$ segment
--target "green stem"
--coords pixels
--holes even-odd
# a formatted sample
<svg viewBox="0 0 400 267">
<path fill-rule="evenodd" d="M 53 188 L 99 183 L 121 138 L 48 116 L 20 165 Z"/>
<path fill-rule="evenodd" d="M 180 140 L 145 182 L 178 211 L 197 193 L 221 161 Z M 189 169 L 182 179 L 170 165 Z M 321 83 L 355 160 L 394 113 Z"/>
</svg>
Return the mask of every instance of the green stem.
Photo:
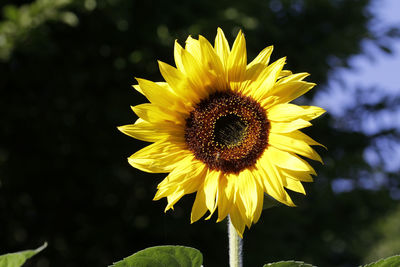
<svg viewBox="0 0 400 267">
<path fill-rule="evenodd" d="M 229 246 L 229 266 L 232 267 L 242 267 L 242 241 L 231 221 L 230 217 L 228 217 L 228 226 Z"/>
</svg>

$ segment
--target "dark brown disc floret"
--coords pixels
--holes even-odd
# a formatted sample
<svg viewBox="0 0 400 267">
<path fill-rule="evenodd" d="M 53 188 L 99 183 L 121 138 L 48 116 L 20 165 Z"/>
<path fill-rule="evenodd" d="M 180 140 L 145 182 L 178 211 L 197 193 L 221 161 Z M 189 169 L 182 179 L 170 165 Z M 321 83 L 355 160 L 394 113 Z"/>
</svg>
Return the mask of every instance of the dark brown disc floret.
<svg viewBox="0 0 400 267">
<path fill-rule="evenodd" d="M 208 168 L 225 172 L 226 173 L 238 173 L 244 169 L 253 166 L 266 148 L 268 143 L 268 136 L 269 124 L 265 111 L 258 102 L 249 97 L 233 92 L 221 92 L 212 94 L 195 106 L 189 117 L 186 119 L 185 136 L 186 143 L 197 159 L 205 163 Z"/>
</svg>

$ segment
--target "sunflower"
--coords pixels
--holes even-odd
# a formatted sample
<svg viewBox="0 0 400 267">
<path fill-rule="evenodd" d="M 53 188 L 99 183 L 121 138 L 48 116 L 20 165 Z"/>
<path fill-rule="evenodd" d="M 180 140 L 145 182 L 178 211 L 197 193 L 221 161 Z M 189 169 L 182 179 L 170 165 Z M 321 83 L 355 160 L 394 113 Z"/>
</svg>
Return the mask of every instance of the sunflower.
<svg viewBox="0 0 400 267">
<path fill-rule="evenodd" d="M 191 212 L 191 223 L 197 221 L 209 211 L 209 219 L 217 209 L 218 217 L 217 222 L 222 221 L 228 214 L 240 237 L 245 229 L 258 221 L 261 214 L 265 194 L 288 206 L 295 206 L 285 188 L 306 194 L 301 182 L 312 182 L 315 171 L 303 157 L 323 162 L 311 145 L 321 145 L 299 130 L 312 125 L 309 121 L 319 116 L 325 112 L 322 108 L 313 106 L 299 106 L 289 102 L 310 90 L 316 85 L 302 80 L 310 74 L 304 73 L 293 74 L 287 70 L 283 70 L 285 57 L 269 64 L 272 46 L 266 48 L 248 65 L 244 34 L 240 30 L 231 49 L 222 30 L 218 28 L 214 47 L 201 35 L 197 40 L 189 36 L 184 49 L 176 40 L 174 50 L 175 67 L 159 61 L 159 69 L 166 82 L 155 82 L 137 78 L 138 84 L 133 86 L 151 102 L 131 107 L 139 118 L 134 124 L 119 127 L 120 131 L 134 138 L 154 143 L 138 151 L 128 158 L 129 163 L 134 167 L 146 172 L 155 173 L 170 173 L 158 186 L 154 201 L 166 197 L 168 202 L 165 211 L 172 209 L 175 203 L 186 194 L 197 193 Z"/>
</svg>

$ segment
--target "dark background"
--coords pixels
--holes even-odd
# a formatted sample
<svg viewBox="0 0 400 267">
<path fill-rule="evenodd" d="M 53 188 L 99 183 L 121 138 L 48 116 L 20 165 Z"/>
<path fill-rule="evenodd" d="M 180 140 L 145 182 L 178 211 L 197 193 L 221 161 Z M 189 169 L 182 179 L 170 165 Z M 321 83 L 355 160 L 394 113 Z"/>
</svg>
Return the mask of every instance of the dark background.
<svg viewBox="0 0 400 267">
<path fill-rule="evenodd" d="M 217 26 L 222 27 L 231 45 L 239 28 L 245 31 L 249 60 L 270 43 L 275 46 L 273 59 L 288 56 L 287 69 L 297 72 L 308 72 L 312 74 L 309 80 L 320 84 L 299 101 L 310 104 L 316 91 L 330 89 L 325 86 L 332 71 L 340 67 L 348 67 L 349 57 L 363 52 L 361 44 L 367 40 L 390 54 L 390 44 L 400 36 L 397 28 L 389 27 L 374 31 L 370 26 L 376 18 L 368 0 L 266 0 L 180 1 L 88 0 L 83 1 L 63 0 L 45 1 L 2 0 L 0 24 L 0 254 L 36 247 L 46 241 L 50 244 L 47 249 L 28 262 L 25 266 L 106 266 L 146 247 L 167 244 L 176 244 L 195 247 L 203 253 L 205 267 L 228 266 L 226 222 L 215 224 L 216 217 L 190 225 L 190 212 L 194 196 L 185 196 L 176 206 L 175 211 L 164 214 L 165 200 L 153 202 L 156 186 L 165 175 L 143 173 L 129 166 L 125 158 L 147 144 L 122 135 L 115 127 L 134 122 L 136 118 L 129 107 L 147 101 L 131 87 L 136 76 L 160 82 L 157 59 L 173 65 L 173 43 L 176 38 L 183 44 L 188 35 L 203 35 L 213 42 Z M 353 266 L 400 252 L 399 206 L 398 202 L 400 189 L 398 170 L 385 170 L 384 163 L 394 157 L 379 149 L 377 164 L 367 164 L 364 155 L 366 149 L 378 149 L 382 143 L 398 142 L 399 130 L 396 124 L 371 135 L 364 132 L 361 125 L 365 117 L 399 107 L 399 97 L 380 94 L 380 88 L 348 88 L 354 90 L 354 105 L 343 111 L 343 116 L 325 115 L 313 122 L 314 126 L 305 132 L 328 147 L 328 151 L 316 148 L 326 162 L 324 166 L 314 164 L 319 175 L 312 184 L 306 184 L 307 196 L 292 193 L 298 208 L 280 207 L 264 211 L 259 222 L 245 232 L 244 259 L 245 266 L 258 266 L 277 260 L 301 260 L 320 266 Z M 352 183 L 352 189 L 336 193 L 332 188 L 333 181 L 344 178 Z M 375 180 L 377 176 L 383 181 L 367 188 L 364 184 Z M 372 93 L 379 96 L 371 100 Z"/>
</svg>

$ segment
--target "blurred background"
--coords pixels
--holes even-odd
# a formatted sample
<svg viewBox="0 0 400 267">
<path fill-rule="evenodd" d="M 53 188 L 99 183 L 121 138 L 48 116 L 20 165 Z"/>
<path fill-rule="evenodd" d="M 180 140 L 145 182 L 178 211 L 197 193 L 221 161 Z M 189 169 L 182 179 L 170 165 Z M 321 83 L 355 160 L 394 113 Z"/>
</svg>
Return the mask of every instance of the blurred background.
<svg viewBox="0 0 400 267">
<path fill-rule="evenodd" d="M 194 195 L 185 196 L 176 206 L 175 211 L 164 214 L 165 200 L 152 202 L 157 185 L 165 175 L 147 174 L 130 167 L 125 158 L 147 144 L 121 134 L 115 127 L 135 122 L 136 118 L 128 106 L 146 102 L 145 98 L 131 88 L 135 76 L 161 82 L 156 60 L 173 64 L 173 45 L 176 38 L 183 44 L 188 35 L 203 35 L 213 42 L 218 26 L 223 28 L 231 45 L 239 29 L 244 30 L 250 60 L 265 46 L 274 45 L 273 59 L 288 56 L 287 70 L 312 73 L 308 80 L 319 85 L 297 103 L 319 105 L 328 110 L 327 114 L 313 122 L 315 126 L 306 130 L 309 135 L 327 146 L 328 150 L 316 148 L 326 162 L 324 166 L 314 164 L 318 173 L 314 183 L 306 184 L 307 197 L 293 193 L 297 208 L 282 207 L 265 210 L 258 223 L 245 232 L 244 266 L 261 266 L 269 261 L 297 259 L 320 266 L 355 266 L 400 252 L 400 188 L 399 181 L 400 159 L 400 59 L 399 2 L 395 0 L 221 0 L 138 1 L 134 0 L 0 0 L 0 254 L 36 247 L 47 240 L 48 248 L 28 262 L 25 266 L 106 266 L 144 248 L 155 245 L 176 244 L 195 247 L 203 253 L 205 267 L 228 266 L 226 222 L 215 224 L 216 217 L 190 225 L 190 212 Z"/>
</svg>

